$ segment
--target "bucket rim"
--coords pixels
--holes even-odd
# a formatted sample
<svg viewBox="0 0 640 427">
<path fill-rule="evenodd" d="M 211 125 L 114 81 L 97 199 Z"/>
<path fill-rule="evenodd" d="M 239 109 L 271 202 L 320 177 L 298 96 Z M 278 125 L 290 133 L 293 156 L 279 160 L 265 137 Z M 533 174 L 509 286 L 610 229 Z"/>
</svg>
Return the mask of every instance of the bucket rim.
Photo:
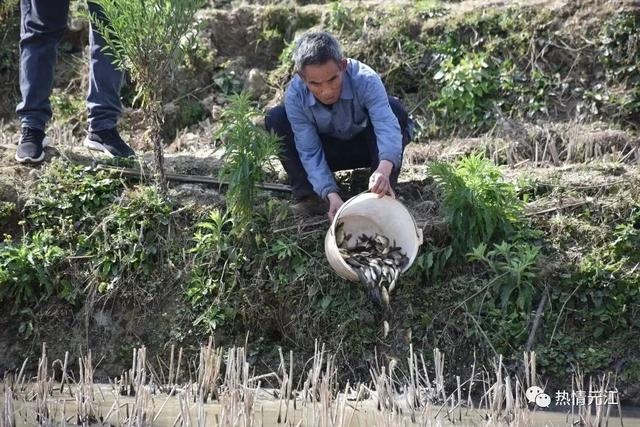
<svg viewBox="0 0 640 427">
<path fill-rule="evenodd" d="M 338 210 L 335 215 L 330 228 L 331 233 L 335 235 L 335 228 L 342 212 L 348 205 L 352 203 L 356 200 L 360 198 L 369 198 L 373 195 L 377 198 L 379 198 L 377 194 L 368 191 L 364 191 L 352 197 L 343 203 L 343 204 Z M 405 205 L 394 197 L 387 195 L 385 195 L 379 199 L 387 198 L 398 203 L 396 204 L 401 207 L 408 215 L 411 218 L 419 245 L 422 245 L 423 241 L 422 233 L 416 222 L 414 217 Z"/>
</svg>

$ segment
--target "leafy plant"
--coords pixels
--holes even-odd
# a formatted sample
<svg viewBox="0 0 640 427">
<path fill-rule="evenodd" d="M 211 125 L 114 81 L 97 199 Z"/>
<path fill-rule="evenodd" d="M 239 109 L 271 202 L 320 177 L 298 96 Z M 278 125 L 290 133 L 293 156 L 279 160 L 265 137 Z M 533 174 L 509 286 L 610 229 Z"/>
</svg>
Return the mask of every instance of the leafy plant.
<svg viewBox="0 0 640 427">
<path fill-rule="evenodd" d="M 200 3 L 200 0 L 91 0 L 103 10 L 91 15 L 91 20 L 105 40 L 108 54 L 112 56 L 115 64 L 120 68 L 129 72 L 136 84 L 137 96 L 146 115 L 150 122 L 150 131 L 149 136 L 153 144 L 156 167 L 156 180 L 162 193 L 166 193 L 162 139 L 162 127 L 163 121 L 162 103 L 175 69 L 184 57 L 184 46 L 193 46 L 192 42 L 183 42 L 182 38 L 187 36 L 194 22 L 193 17 Z"/>
<path fill-rule="evenodd" d="M 430 173 L 438 184 L 442 194 L 442 207 L 451 237 L 454 256 L 461 256 L 480 244 L 508 238 L 519 226 L 523 205 L 517 196 L 514 186 L 504 181 L 499 169 L 479 154 L 473 154 L 459 160 L 453 164 L 437 161 L 432 163 L 429 169 Z"/>
<path fill-rule="evenodd" d="M 99 171 L 94 174 L 86 172 L 81 165 L 72 165 L 60 159 L 53 159 L 46 167 L 26 205 L 29 221 L 34 227 L 51 228 L 61 241 L 71 237 L 70 232 L 74 231 L 85 225 L 95 225 L 97 214 L 112 203 L 120 193 L 123 187 L 122 181 L 114 178 L 106 171 Z"/>
<path fill-rule="evenodd" d="M 0 220 L 5 221 L 6 218 L 10 217 L 15 214 L 17 210 L 17 206 L 14 202 L 0 201 Z"/>
<path fill-rule="evenodd" d="M 0 22 L 1 22 L 8 17 L 7 16 L 11 13 L 17 8 L 19 4 L 19 0 L 7 0 L 0 4 Z"/>
<path fill-rule="evenodd" d="M 504 241 L 499 244 L 493 244 L 494 248 L 488 251 L 486 243 L 481 243 L 467 255 L 470 261 L 482 261 L 494 272 L 494 295 L 499 298 L 504 310 L 514 295 L 517 307 L 521 310 L 529 311 L 535 291 L 535 280 L 538 270 L 537 263 L 540 247 L 523 242 L 508 243 Z"/>
<path fill-rule="evenodd" d="M 228 71 L 224 70 L 214 77 L 214 82 L 221 91 L 227 96 L 231 95 L 235 95 L 241 92 L 243 86 L 243 82 L 241 81 L 233 70 Z"/>
<path fill-rule="evenodd" d="M 328 28 L 332 31 L 341 31 L 352 23 L 351 16 L 351 11 L 348 7 L 343 4 L 341 0 L 332 0 L 329 6 L 329 15 Z"/>
<path fill-rule="evenodd" d="M 14 245 L 8 240 L 0 245 L 0 302 L 8 300 L 12 301 L 16 308 L 26 303 L 41 299 L 45 299 L 62 291 L 67 283 L 55 273 L 57 269 L 65 259 L 66 253 L 62 248 L 56 245 L 56 240 L 50 230 L 44 229 L 24 238 L 18 245 Z M 66 292 L 63 296 L 67 297 L 71 294 Z"/>
<path fill-rule="evenodd" d="M 470 52 L 465 55 L 458 61 L 449 56 L 440 64 L 440 70 L 435 74 L 434 79 L 441 84 L 439 97 L 430 104 L 443 118 L 455 123 L 466 123 L 476 126 L 481 125 L 488 121 L 491 113 L 492 105 L 497 92 L 497 83 L 487 54 Z"/>
<path fill-rule="evenodd" d="M 268 256 L 274 261 L 269 268 L 270 276 L 276 287 L 289 284 L 294 283 L 304 277 L 307 273 L 307 257 L 298 244 L 296 237 L 282 237 L 277 239 L 269 245 Z"/>
<path fill-rule="evenodd" d="M 271 84 L 274 85 L 282 86 L 290 80 L 292 69 L 293 71 L 293 54 L 295 50 L 296 42 L 293 40 L 285 44 L 284 48 L 278 56 L 278 66 L 268 74 L 268 78 Z"/>
<path fill-rule="evenodd" d="M 194 325 L 204 325 L 208 331 L 212 331 L 225 322 L 233 313 L 226 303 L 228 293 L 232 290 L 236 283 L 236 272 L 243 257 L 241 248 L 234 244 L 233 236 L 230 232 L 234 221 L 226 214 L 216 209 L 211 211 L 206 219 L 197 224 L 194 239 L 195 245 L 190 251 L 192 255 L 192 262 L 195 267 L 186 291 L 186 297 L 194 310 L 200 314 L 195 321 Z"/>
<path fill-rule="evenodd" d="M 58 90 L 54 90 L 50 97 L 50 100 L 53 111 L 53 113 L 58 121 L 62 123 L 68 123 L 76 121 L 84 114 L 85 110 L 84 100 L 77 97 L 72 96 L 67 93 Z"/>
<path fill-rule="evenodd" d="M 421 254 L 417 256 L 411 269 L 412 273 L 424 280 L 434 280 L 439 278 L 444 271 L 446 265 L 452 254 L 452 246 L 447 246 L 444 248 L 438 248 L 432 245 L 428 245 L 427 249 Z"/>
<path fill-rule="evenodd" d="M 249 98 L 245 93 L 232 97 L 229 109 L 224 112 L 222 118 L 222 126 L 217 135 L 225 141 L 225 151 L 223 157 L 224 164 L 221 173 L 222 177 L 229 182 L 226 196 L 228 209 L 233 219 L 233 230 L 236 235 L 242 237 L 250 230 L 255 210 L 256 184 L 263 180 L 265 173 L 264 168 L 270 158 L 278 154 L 278 138 L 270 133 L 253 123 L 252 119 L 260 115 L 259 111 L 251 106 Z"/>
<path fill-rule="evenodd" d="M 182 129 L 200 122 L 202 120 L 206 117 L 207 113 L 205 109 L 199 101 L 190 100 L 186 100 L 179 103 L 179 111 L 177 119 L 176 128 L 178 129 Z"/>
<path fill-rule="evenodd" d="M 169 223 L 169 216 L 172 209 L 170 204 L 162 197 L 154 187 L 143 187 L 129 194 L 117 205 L 113 205 L 102 220 L 102 224 L 90 236 L 82 235 L 79 243 L 86 256 L 91 256 L 96 277 L 101 281 L 97 289 L 102 293 L 114 290 L 119 283 L 134 281 L 138 278 L 161 272 L 159 262 L 162 258 L 166 243 L 162 241 Z"/>
<path fill-rule="evenodd" d="M 20 0 L 4 0 L 0 2 L 0 75 L 2 75 L 2 79 L 0 79 L 0 86 L 6 105 L 0 105 L 0 115 L 6 117 L 12 112 L 13 108 L 20 98 L 19 88 L 17 84 L 19 71 L 19 51 L 18 47 L 19 43 L 20 25 Z"/>
</svg>

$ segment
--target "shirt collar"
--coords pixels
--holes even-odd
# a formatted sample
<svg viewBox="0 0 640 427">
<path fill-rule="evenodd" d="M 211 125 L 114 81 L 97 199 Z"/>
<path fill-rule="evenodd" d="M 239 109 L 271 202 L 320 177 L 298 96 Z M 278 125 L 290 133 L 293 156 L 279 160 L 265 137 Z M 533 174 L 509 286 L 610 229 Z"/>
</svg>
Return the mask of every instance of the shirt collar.
<svg viewBox="0 0 640 427">
<path fill-rule="evenodd" d="M 340 98 L 343 99 L 348 100 L 353 99 L 353 92 L 352 88 L 351 77 L 348 72 L 347 73 L 348 69 L 343 72 L 342 81 L 342 88 Z"/>
</svg>

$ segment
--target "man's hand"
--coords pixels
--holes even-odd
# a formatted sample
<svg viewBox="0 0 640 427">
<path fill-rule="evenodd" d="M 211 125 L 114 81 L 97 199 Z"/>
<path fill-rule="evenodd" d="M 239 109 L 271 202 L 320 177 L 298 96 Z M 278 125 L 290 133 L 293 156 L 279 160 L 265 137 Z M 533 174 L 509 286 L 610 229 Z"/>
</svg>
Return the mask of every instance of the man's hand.
<svg viewBox="0 0 640 427">
<path fill-rule="evenodd" d="M 335 193 L 329 193 L 327 197 L 328 197 L 329 203 L 330 204 L 328 213 L 329 221 L 332 222 L 336 214 L 339 209 L 344 203 L 342 199 L 339 194 L 334 192 Z"/>
<path fill-rule="evenodd" d="M 374 193 L 378 194 L 379 198 L 387 194 L 394 198 L 396 197 L 390 182 L 389 177 L 393 168 L 393 163 L 387 160 L 381 160 L 376 171 L 371 176 L 369 180 L 369 190 Z"/>
</svg>

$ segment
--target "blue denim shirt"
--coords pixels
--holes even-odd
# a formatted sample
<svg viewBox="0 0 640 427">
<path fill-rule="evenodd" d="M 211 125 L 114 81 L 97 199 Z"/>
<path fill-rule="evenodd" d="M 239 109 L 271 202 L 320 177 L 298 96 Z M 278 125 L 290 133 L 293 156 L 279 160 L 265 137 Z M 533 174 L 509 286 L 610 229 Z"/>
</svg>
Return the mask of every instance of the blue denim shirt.
<svg viewBox="0 0 640 427">
<path fill-rule="evenodd" d="M 368 66 L 354 59 L 349 59 L 342 80 L 342 88 L 340 98 L 330 109 L 317 101 L 302 79 L 297 75 L 292 79 L 285 93 L 285 109 L 294 134 L 296 147 L 302 163 L 315 192 L 325 199 L 330 192 L 338 192 L 338 187 L 326 161 L 319 134 L 325 134 L 346 142 L 365 129 L 370 120 L 376 136 L 380 160 L 390 160 L 396 169 L 400 167 L 402 152 L 402 138 L 399 123 L 389 104 L 387 94 L 379 75 Z"/>
</svg>

